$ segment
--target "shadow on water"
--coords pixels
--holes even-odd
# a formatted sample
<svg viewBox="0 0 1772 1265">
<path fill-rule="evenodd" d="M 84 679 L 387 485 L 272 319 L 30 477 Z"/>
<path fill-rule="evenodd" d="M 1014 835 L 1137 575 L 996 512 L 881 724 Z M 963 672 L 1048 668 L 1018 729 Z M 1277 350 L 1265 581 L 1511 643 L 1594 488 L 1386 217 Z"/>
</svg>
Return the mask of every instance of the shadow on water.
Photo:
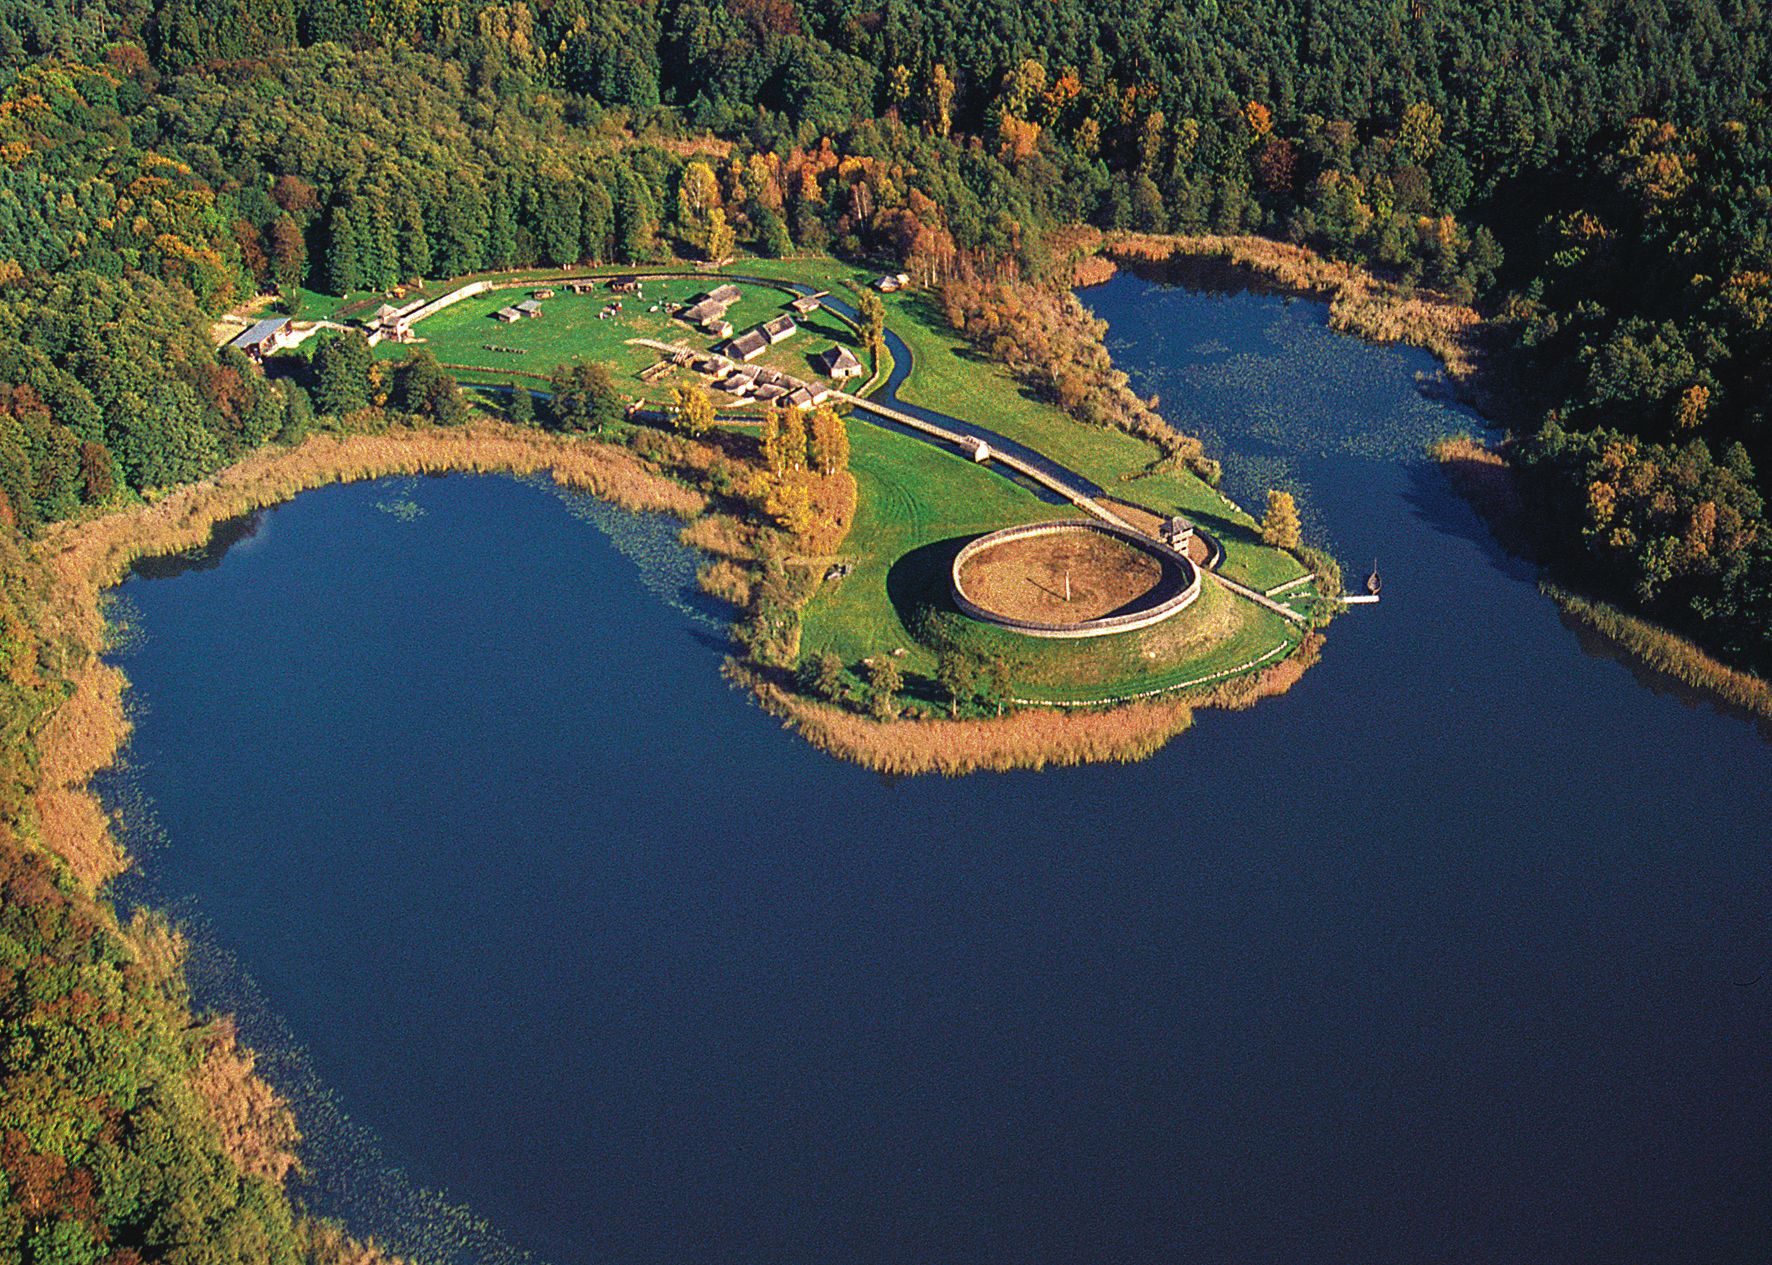
<svg viewBox="0 0 1772 1265">
<path fill-rule="evenodd" d="M 1730 703 L 1710 692 L 1696 689 L 1677 678 L 1654 668 L 1604 634 L 1559 607 L 1558 614 L 1562 625 L 1572 632 L 1580 651 L 1589 658 L 1616 663 L 1626 668 L 1636 683 L 1656 696 L 1673 700 L 1694 711 L 1708 709 L 1724 717 L 1749 722 L 1764 742 L 1772 743 L 1772 720 Z"/>
<path fill-rule="evenodd" d="M 1485 561 L 1498 572 L 1513 580 L 1535 581 L 1536 568 L 1529 562 L 1509 553 L 1500 543 L 1479 514 L 1452 487 L 1444 471 L 1434 461 L 1422 460 L 1405 464 L 1409 484 L 1402 496 L 1403 505 L 1430 531 L 1471 542 L 1478 546 Z"/>
<path fill-rule="evenodd" d="M 131 574 L 146 579 L 167 579 L 191 573 L 211 570 L 219 566 L 229 550 L 256 538 L 265 525 L 269 511 L 261 509 L 239 517 L 221 520 L 213 527 L 209 539 L 199 546 L 173 554 L 143 557 L 136 560 L 131 567 Z"/>
<path fill-rule="evenodd" d="M 1122 270 L 1141 280 L 1218 296 L 1252 295 L 1266 297 L 1275 296 L 1289 298 L 1296 297 L 1297 291 L 1271 282 L 1249 269 L 1238 266 L 1221 257 L 1198 255 L 1177 255 L 1165 260 L 1116 260 Z"/>
</svg>

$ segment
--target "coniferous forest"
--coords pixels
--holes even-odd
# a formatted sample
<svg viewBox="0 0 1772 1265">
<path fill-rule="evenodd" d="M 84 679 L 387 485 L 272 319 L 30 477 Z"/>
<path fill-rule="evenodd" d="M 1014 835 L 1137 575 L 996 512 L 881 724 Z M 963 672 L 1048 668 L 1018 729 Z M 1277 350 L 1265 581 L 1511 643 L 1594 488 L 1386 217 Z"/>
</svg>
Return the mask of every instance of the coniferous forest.
<svg viewBox="0 0 1772 1265">
<path fill-rule="evenodd" d="M 1480 309 L 1515 466 L 1547 556 L 1594 591 L 1693 637 L 1733 665 L 1772 672 L 1772 13 L 1758 0 L 1246 0 L 534 0 L 0 0 L 0 566 L 7 579 L 0 650 L 9 759 L 63 694 L 21 560 L 44 525 L 205 476 L 254 449 L 356 424 L 368 366 L 269 379 L 209 337 L 214 316 L 255 296 L 382 291 L 409 277 L 707 254 L 707 199 L 685 195 L 706 169 L 738 249 L 772 257 L 808 249 L 898 265 L 921 280 L 993 273 L 1063 283 L 1049 235 L 1070 225 L 1171 234 L 1251 234 L 1292 241 Z M 191 1023 L 173 965 L 142 960 L 106 909 L 33 849 L 28 767 L 5 769 L 0 886 L 0 1256 L 36 1264 L 291 1261 L 342 1249 L 288 1206 L 275 1164 L 245 1160 L 213 1121 L 232 1041 Z"/>
</svg>

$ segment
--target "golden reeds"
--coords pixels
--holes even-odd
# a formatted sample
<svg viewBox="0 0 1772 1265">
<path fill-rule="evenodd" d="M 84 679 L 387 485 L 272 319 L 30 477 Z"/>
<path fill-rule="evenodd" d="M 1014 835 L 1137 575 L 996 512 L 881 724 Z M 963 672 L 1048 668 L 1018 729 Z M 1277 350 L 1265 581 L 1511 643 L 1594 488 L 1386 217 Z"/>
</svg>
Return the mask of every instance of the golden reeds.
<svg viewBox="0 0 1772 1265">
<path fill-rule="evenodd" d="M 927 718 L 880 722 L 847 710 L 793 694 L 739 666 L 729 670 L 734 680 L 753 690 L 762 705 L 817 748 L 879 771 L 896 774 L 940 773 L 952 776 L 983 770 L 1033 769 L 1109 761 L 1132 762 L 1148 757 L 1192 724 L 1192 708 L 1185 702 L 1170 700 L 1128 704 L 1098 711 L 1022 710 L 998 718 L 962 719 Z"/>
<path fill-rule="evenodd" d="M 113 761 L 129 731 L 122 705 L 123 675 L 99 659 L 106 633 L 99 602 L 103 589 L 121 580 L 135 559 L 202 546 L 216 524 L 327 484 L 402 474 L 493 473 L 529 474 L 548 469 L 556 483 L 588 491 L 625 508 L 693 516 L 707 504 L 704 495 L 668 477 L 626 449 L 590 440 L 573 440 L 488 420 L 458 429 L 392 430 L 375 435 L 315 436 L 296 448 L 263 450 L 201 482 L 181 488 L 151 504 L 57 525 L 38 542 L 37 554 L 50 579 L 43 617 L 45 640 L 64 649 L 72 694 L 50 715 L 37 736 L 41 766 L 35 800 L 41 842 L 66 860 L 81 881 L 95 886 L 120 871 L 125 861 L 88 782 Z"/>
<path fill-rule="evenodd" d="M 1282 290 L 1328 301 L 1330 328 L 1382 342 L 1398 342 L 1423 347 L 1441 360 L 1453 381 L 1470 382 L 1478 370 L 1481 317 L 1473 308 L 1437 294 L 1381 280 L 1357 265 L 1323 257 L 1306 247 L 1253 236 L 1164 236 L 1144 234 L 1117 234 L 1096 239 L 1092 247 L 1116 259 L 1157 264 L 1188 257 L 1212 259 L 1246 270 Z M 1085 239 L 1072 242 L 1073 250 L 1087 250 L 1091 244 Z"/>
</svg>

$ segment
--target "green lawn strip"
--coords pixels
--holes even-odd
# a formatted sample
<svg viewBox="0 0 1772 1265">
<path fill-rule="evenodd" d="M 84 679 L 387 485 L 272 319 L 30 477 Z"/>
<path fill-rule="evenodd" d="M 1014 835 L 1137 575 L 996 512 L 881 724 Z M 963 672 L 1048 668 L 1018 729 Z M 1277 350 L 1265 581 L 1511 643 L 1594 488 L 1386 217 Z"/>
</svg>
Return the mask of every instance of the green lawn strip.
<svg viewBox="0 0 1772 1265">
<path fill-rule="evenodd" d="M 862 658 L 903 647 L 909 652 L 900 662 L 905 673 L 931 676 L 935 666 L 934 654 L 917 642 L 903 621 L 912 611 L 893 602 L 894 594 L 945 583 L 936 559 L 926 555 L 928 575 L 911 575 L 920 559 L 906 557 L 919 549 L 1019 523 L 1076 515 L 1072 507 L 1049 505 L 1016 484 L 933 445 L 850 418 L 851 466 L 859 487 L 856 520 L 841 552 L 856 568 L 842 580 L 826 584 L 805 609 L 802 628 L 802 649 L 815 654 L 831 649 L 853 668 Z M 893 568 L 904 567 L 894 580 Z"/>
<path fill-rule="evenodd" d="M 1081 424 L 1046 402 L 1036 398 L 1003 367 L 980 356 L 957 335 L 939 327 L 943 318 L 925 295 L 904 293 L 887 296 L 890 325 L 912 350 L 915 369 L 899 390 L 903 399 L 986 427 L 1024 444 L 1100 484 L 1109 493 L 1162 513 L 1184 513 L 1219 538 L 1225 547 L 1224 575 L 1263 590 L 1305 573 L 1302 565 L 1287 553 L 1264 546 L 1255 533 L 1255 519 L 1185 468 L 1145 474 L 1156 453 L 1154 447 L 1124 432 Z"/>
<path fill-rule="evenodd" d="M 1051 640 L 1029 637 L 965 620 L 965 640 L 982 652 L 1001 655 L 1010 661 L 1016 693 L 1024 698 L 1057 702 L 1101 702 L 1179 686 L 1226 673 L 1233 675 L 1283 642 L 1287 648 L 1263 663 L 1277 662 L 1297 644 L 1300 631 L 1279 616 L 1207 580 L 1198 599 L 1182 612 L 1148 629 L 1081 640 Z"/>
<path fill-rule="evenodd" d="M 630 379 L 659 358 L 656 350 L 629 345 L 629 340 L 640 336 L 704 348 L 713 341 L 652 307 L 668 300 L 685 301 L 706 288 L 700 279 L 673 279 L 649 283 L 644 297 L 616 296 L 602 290 L 582 296 L 561 291 L 542 303 L 543 316 L 510 323 L 498 322 L 493 314 L 530 296 L 525 289 L 502 289 L 471 296 L 425 319 L 415 329 L 422 343 L 440 362 L 503 374 L 517 373 L 547 376 L 564 363 L 602 361 L 620 380 Z M 383 342 L 374 349 L 379 358 L 394 360 L 404 358 L 412 345 Z M 624 310 L 606 320 L 597 314 L 619 298 Z M 497 347 L 518 349 L 522 354 L 488 349 Z"/>
</svg>

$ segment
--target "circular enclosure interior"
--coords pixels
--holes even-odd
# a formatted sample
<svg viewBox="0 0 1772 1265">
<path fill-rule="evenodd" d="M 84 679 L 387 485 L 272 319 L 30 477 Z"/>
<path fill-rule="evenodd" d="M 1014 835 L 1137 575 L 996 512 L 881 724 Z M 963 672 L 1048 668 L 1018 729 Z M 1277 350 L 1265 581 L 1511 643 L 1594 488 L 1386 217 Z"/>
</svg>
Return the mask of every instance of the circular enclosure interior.
<svg viewBox="0 0 1772 1265">
<path fill-rule="evenodd" d="M 1106 524 L 1080 520 L 1026 525 L 992 533 L 968 543 L 955 558 L 952 574 L 952 595 L 962 611 L 973 618 L 1032 635 L 1055 637 L 1086 637 L 1146 627 L 1179 612 L 1197 596 L 1200 582 L 1197 568 L 1187 557 L 1151 538 Z"/>
</svg>

